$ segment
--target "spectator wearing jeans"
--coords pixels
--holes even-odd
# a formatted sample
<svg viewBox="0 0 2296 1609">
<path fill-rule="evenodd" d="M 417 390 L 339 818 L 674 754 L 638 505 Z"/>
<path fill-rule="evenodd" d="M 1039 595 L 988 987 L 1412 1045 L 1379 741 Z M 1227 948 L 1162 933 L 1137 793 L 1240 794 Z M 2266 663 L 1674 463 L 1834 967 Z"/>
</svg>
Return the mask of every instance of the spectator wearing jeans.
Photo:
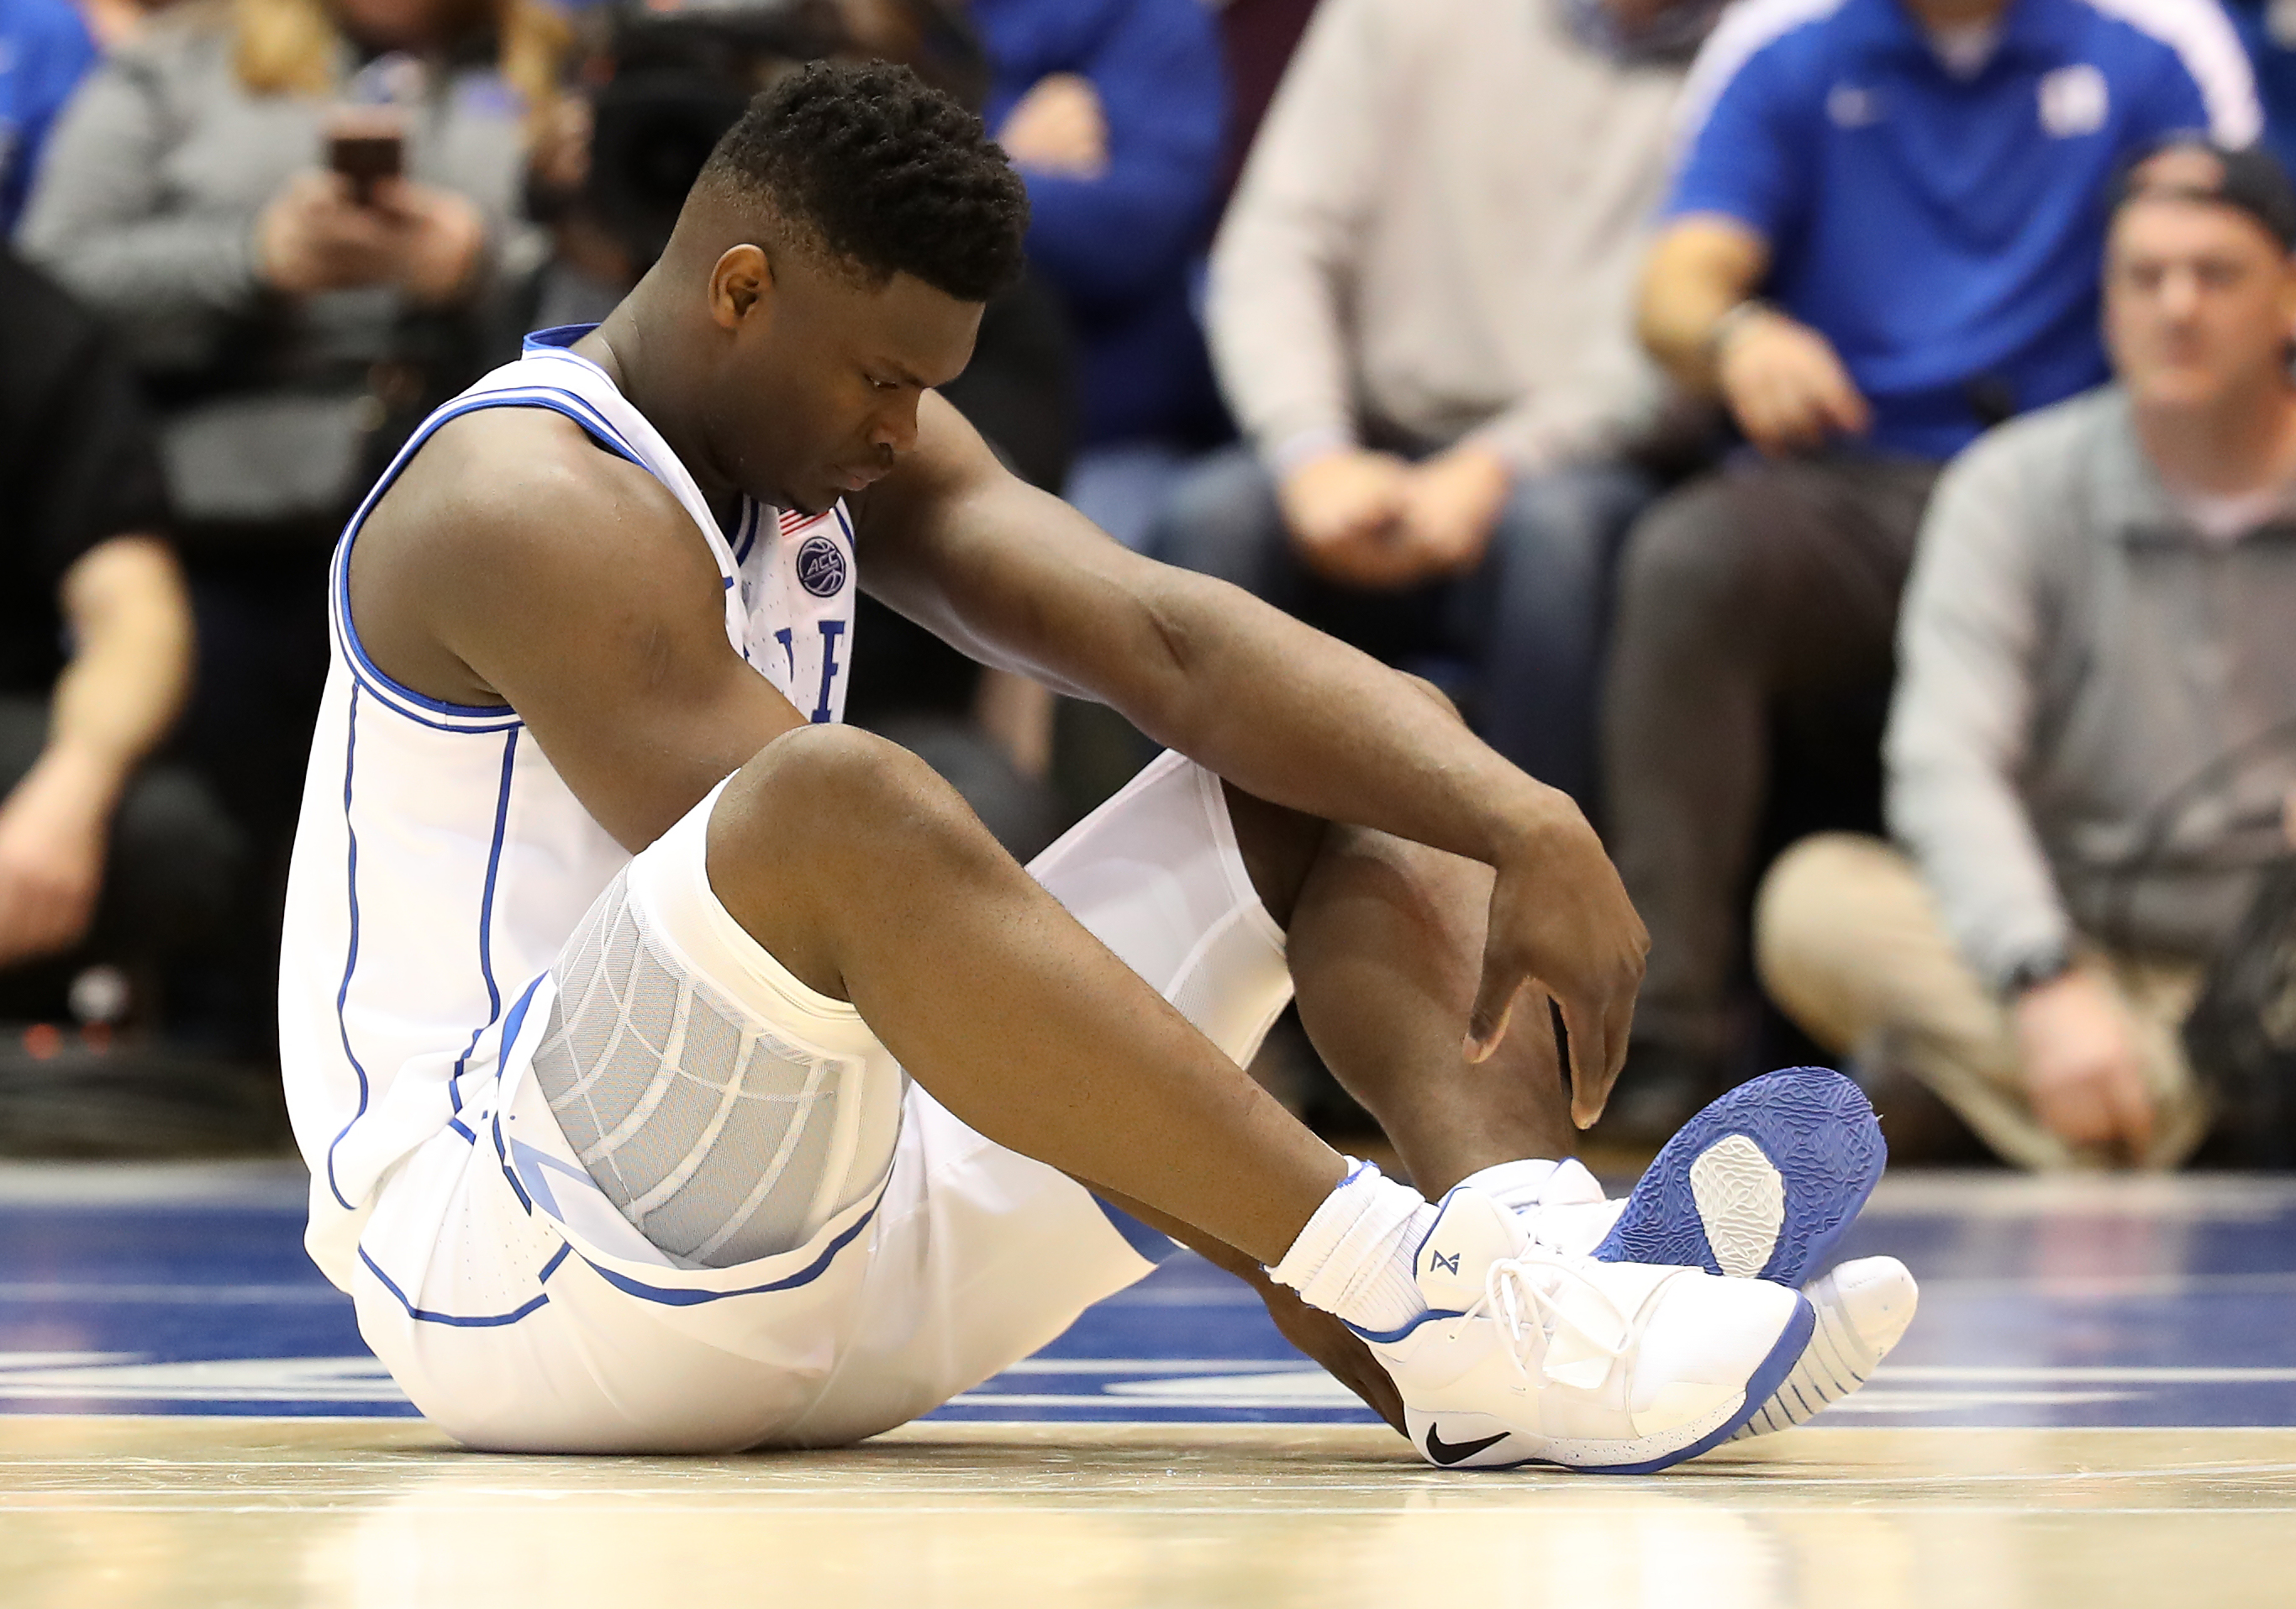
<svg viewBox="0 0 2296 1609">
<path fill-rule="evenodd" d="M 238 841 L 206 791 L 181 770 L 144 764 L 175 718 L 187 687 L 193 630 L 182 578 L 164 539 L 166 511 L 149 425 L 127 369 L 109 349 L 95 322 L 12 255 L 0 250 L 0 1021 L 57 1017 L 68 974 L 97 960 L 119 965 L 135 985 L 153 985 L 166 964 L 214 937 L 234 891 Z M 135 1001 L 148 1022 L 159 1002 Z"/>
<path fill-rule="evenodd" d="M 1173 495 L 1151 550 L 1171 562 L 1230 580 L 1396 664 L 1464 664 L 1478 728 L 1505 755 L 1585 802 L 1592 789 L 1592 717 L 1606 574 L 1617 535 L 1647 493 L 1616 453 L 1654 411 L 1661 388 L 1631 345 L 1628 314 L 1647 217 L 1663 186 L 1680 69 L 1624 61 L 1579 37 L 1563 7 L 1533 0 L 1323 0 L 1277 93 L 1213 249 L 1209 326 L 1223 389 L 1249 443 L 1205 463 Z"/>
<path fill-rule="evenodd" d="M 1624 1129 L 1665 1131 L 1726 1077 L 1734 1046 L 1743 907 L 1772 758 L 1773 721 L 1870 705 L 1875 715 L 1830 739 L 1871 752 L 1889 682 L 1898 599 L 1938 467 L 1993 423 L 2094 387 L 2107 372 L 2095 321 L 2106 190 L 2120 163 L 2174 130 L 2206 129 L 2231 146 L 2254 140 L 2260 119 L 2245 56 L 2213 0 L 1749 0 L 1726 15 L 1691 73 L 1685 154 L 1643 284 L 1640 317 L 1645 344 L 1685 383 L 1719 396 L 1758 453 L 1675 493 L 1640 519 L 1623 556 L 1603 728 L 1611 848 L 1653 939 L 1633 1053 L 1612 1107 Z"/>
<path fill-rule="evenodd" d="M 1841 835 L 1808 839 L 1782 858 L 1765 883 L 1757 926 L 1760 970 L 1775 1000 L 1830 1048 L 1859 1055 L 1878 1078 L 1917 1077 L 2007 1160 L 2038 1168 L 2112 1163 L 2171 1167 L 2202 1139 L 2208 1115 L 2177 1041 L 2203 962 L 2226 942 L 2251 897 L 2258 860 L 2286 853 L 2281 820 L 2296 768 L 2296 390 L 2287 360 L 2296 314 L 2296 192 L 2270 156 L 2180 143 L 2135 167 L 2114 217 L 2105 274 L 2105 325 L 2118 383 L 2003 428 L 1947 470 L 1925 522 L 1905 605 L 1901 672 L 1888 741 L 1890 823 L 1904 849 Z"/>
</svg>

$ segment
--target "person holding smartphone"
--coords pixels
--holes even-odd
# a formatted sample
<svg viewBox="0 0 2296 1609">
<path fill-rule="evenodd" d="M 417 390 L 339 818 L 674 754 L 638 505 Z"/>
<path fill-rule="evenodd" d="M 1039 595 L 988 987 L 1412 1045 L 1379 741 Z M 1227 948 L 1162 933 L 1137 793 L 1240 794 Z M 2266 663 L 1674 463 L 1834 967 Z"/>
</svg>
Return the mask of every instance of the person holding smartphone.
<svg viewBox="0 0 2296 1609">
<path fill-rule="evenodd" d="M 164 472 L 200 627 L 199 664 L 185 737 L 275 876 L 282 875 L 308 732 L 326 667 L 324 589 L 328 552 L 356 498 L 407 427 L 492 362 L 484 343 L 496 290 L 544 245 L 520 213 L 533 131 L 554 114 L 566 25 L 537 0 L 197 0 L 161 13 L 90 77 L 56 126 L 20 233 L 20 248 L 108 323 L 153 398 Z M 277 921 L 255 901 L 247 994 L 265 1000 Z"/>
</svg>

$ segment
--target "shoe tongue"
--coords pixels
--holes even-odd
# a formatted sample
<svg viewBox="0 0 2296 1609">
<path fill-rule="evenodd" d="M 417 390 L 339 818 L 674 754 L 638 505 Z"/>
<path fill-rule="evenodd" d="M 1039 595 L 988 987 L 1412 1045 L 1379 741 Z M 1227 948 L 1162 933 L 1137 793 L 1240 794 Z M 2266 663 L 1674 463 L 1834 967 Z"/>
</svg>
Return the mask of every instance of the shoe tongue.
<svg viewBox="0 0 2296 1609">
<path fill-rule="evenodd" d="M 1443 1199 L 1437 1218 L 1415 1255 L 1413 1270 L 1423 1297 L 1432 1310 L 1462 1312 L 1483 1297 L 1487 1270 L 1494 1262 L 1518 1256 L 1528 1245 L 1528 1234 L 1514 1213 L 1479 1191 L 1459 1187 Z"/>
<path fill-rule="evenodd" d="M 1538 1198 L 1541 1205 L 1579 1205 L 1603 1203 L 1606 1198 L 1601 1186 L 1593 1174 L 1577 1158 L 1569 1158 L 1558 1164 L 1545 1183 Z"/>
</svg>

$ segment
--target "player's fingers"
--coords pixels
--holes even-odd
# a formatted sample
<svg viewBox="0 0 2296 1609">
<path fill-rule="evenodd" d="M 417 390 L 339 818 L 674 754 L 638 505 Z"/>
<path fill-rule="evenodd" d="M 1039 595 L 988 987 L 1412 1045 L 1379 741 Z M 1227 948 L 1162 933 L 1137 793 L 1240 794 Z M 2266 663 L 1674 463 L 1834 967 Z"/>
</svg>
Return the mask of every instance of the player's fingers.
<svg viewBox="0 0 2296 1609">
<path fill-rule="evenodd" d="M 1605 1072 L 1604 1098 L 1615 1084 L 1628 1052 L 1637 988 L 1620 990 L 1606 1007 L 1603 1021 L 1608 1058 Z M 1640 976 L 1637 972 L 1636 982 L 1638 987 Z M 1594 1115 L 1599 1119 L 1599 1109 Z"/>
<path fill-rule="evenodd" d="M 1505 1036 L 1514 1001 L 1525 980 L 1528 970 L 1511 957 L 1487 949 L 1476 996 L 1470 1015 L 1463 1051 L 1470 1063 L 1481 1063 L 1494 1052 Z"/>
<path fill-rule="evenodd" d="M 1616 1074 L 1608 1032 L 1602 1010 L 1566 999 L 1556 1003 L 1554 1014 L 1564 1029 L 1569 1054 L 1572 1117 L 1575 1124 L 1583 1131 L 1597 1122 L 1605 1107 Z"/>
</svg>

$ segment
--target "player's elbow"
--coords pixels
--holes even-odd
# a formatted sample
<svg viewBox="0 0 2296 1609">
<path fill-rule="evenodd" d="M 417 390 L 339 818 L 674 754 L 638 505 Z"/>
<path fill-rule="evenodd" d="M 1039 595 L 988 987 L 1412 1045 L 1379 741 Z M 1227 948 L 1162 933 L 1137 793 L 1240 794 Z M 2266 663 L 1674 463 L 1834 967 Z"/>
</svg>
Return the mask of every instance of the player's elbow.
<svg viewBox="0 0 2296 1609">
<path fill-rule="evenodd" d="M 1175 569 L 1160 576 L 1159 585 L 1137 597 L 1128 629 L 1120 634 L 1121 682 L 1128 692 L 1120 706 L 1133 723 L 1159 740 L 1176 747 L 1198 728 L 1210 645 L 1202 593 L 1226 584 Z"/>
<path fill-rule="evenodd" d="M 1397 671 L 1396 674 L 1414 691 L 1437 706 L 1453 719 L 1464 723 L 1464 716 L 1456 702 L 1439 686 L 1430 680 L 1407 672 Z"/>
</svg>

